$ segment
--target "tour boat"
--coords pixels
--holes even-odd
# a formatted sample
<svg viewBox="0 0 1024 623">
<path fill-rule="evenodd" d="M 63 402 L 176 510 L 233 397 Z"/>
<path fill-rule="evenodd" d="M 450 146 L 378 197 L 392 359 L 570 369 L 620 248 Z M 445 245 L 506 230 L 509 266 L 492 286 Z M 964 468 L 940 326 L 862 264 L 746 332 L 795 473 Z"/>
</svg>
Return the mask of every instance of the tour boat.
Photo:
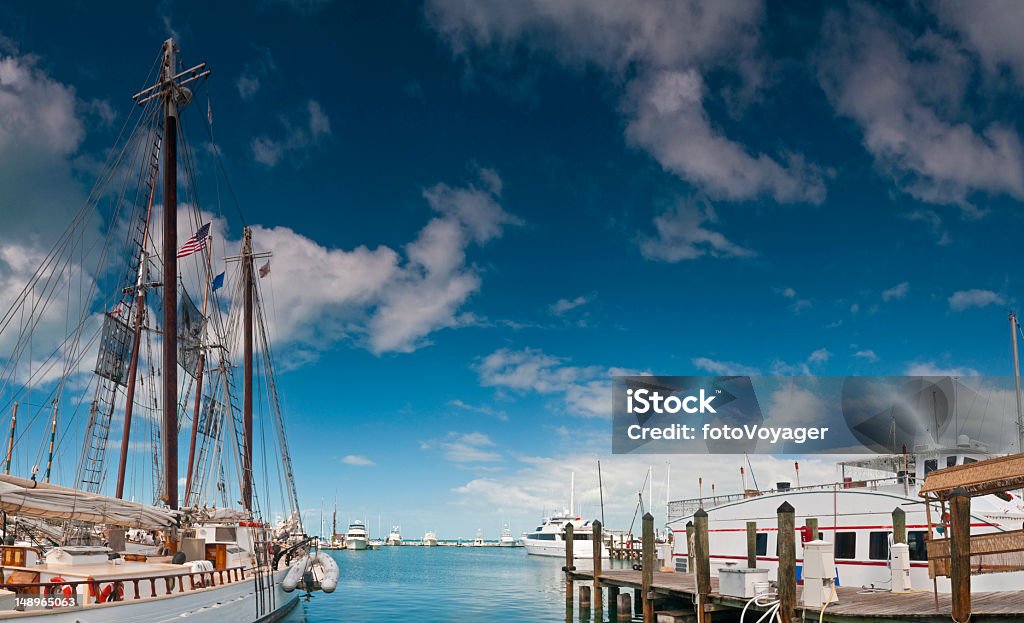
<svg viewBox="0 0 1024 623">
<path fill-rule="evenodd" d="M 773 574 L 777 571 L 777 508 L 786 501 L 794 508 L 798 532 L 797 547 L 798 577 L 802 563 L 802 545 L 810 535 L 804 519 L 817 518 L 820 538 L 833 543 L 836 574 L 840 586 L 887 588 L 891 582 L 890 557 L 893 527 L 892 512 L 900 507 L 905 513 L 911 584 L 915 589 L 930 590 L 934 587 L 928 573 L 926 542 L 929 528 L 925 506 L 918 493 L 926 474 L 939 468 L 967 464 L 993 457 L 984 447 L 963 435 L 953 447 L 923 446 L 906 455 L 887 455 L 839 463 L 843 473 L 878 474 L 876 478 L 844 477 L 838 482 L 792 487 L 785 482 L 769 491 L 750 490 L 740 493 L 670 502 L 670 527 L 674 535 L 674 554 L 676 570 L 685 571 L 688 565 L 686 527 L 700 507 L 708 513 L 710 565 L 713 573 L 726 566 L 747 564 L 747 522 L 756 522 L 757 565 Z M 1019 530 L 1024 520 L 1024 506 L 1015 494 L 1006 494 L 1008 501 L 991 494 L 971 500 L 971 529 L 974 534 Z M 973 576 L 972 591 L 1017 590 L 1024 582 L 1024 572 L 1009 572 Z M 949 578 L 938 577 L 936 587 L 941 592 L 949 592 Z M 942 515 L 938 505 L 930 510 L 934 522 Z M 939 537 L 941 528 L 933 528 L 935 537 Z"/>
</svg>

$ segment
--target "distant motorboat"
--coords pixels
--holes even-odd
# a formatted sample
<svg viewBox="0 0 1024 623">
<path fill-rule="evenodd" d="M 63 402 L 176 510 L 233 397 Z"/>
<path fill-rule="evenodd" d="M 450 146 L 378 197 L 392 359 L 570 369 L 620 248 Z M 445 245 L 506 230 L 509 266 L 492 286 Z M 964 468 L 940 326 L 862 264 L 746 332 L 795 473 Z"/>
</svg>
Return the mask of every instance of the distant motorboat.
<svg viewBox="0 0 1024 623">
<path fill-rule="evenodd" d="M 398 546 L 402 545 L 402 538 L 400 532 L 400 527 L 396 525 L 392 527 L 392 528 L 386 540 L 385 544 L 391 546 Z"/>
<path fill-rule="evenodd" d="M 485 543 L 482 530 L 478 529 L 475 537 L 471 545 L 475 547 L 480 547 L 485 545 Z"/>
<path fill-rule="evenodd" d="M 427 531 L 423 538 L 423 546 L 438 546 L 438 540 L 435 533 L 432 531 Z"/>
<path fill-rule="evenodd" d="M 357 550 L 364 550 L 368 549 L 368 536 L 366 528 L 362 521 L 357 520 L 350 524 L 348 531 L 345 537 L 345 543 L 346 549 Z"/>
<path fill-rule="evenodd" d="M 497 546 L 504 547 L 516 547 L 516 541 L 512 535 L 511 531 L 508 525 L 509 524 L 505 524 L 500 538 Z"/>
<path fill-rule="evenodd" d="M 370 541 L 368 545 L 368 549 L 373 550 L 380 550 L 384 544 L 382 540 L 377 539 L 374 540 Z"/>
</svg>

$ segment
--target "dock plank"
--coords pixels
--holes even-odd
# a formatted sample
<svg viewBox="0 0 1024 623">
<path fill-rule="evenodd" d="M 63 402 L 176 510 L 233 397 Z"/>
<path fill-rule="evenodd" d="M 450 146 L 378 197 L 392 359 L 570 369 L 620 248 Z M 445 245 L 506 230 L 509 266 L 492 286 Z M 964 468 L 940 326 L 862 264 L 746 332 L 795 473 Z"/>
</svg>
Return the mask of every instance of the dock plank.
<svg viewBox="0 0 1024 623">
<path fill-rule="evenodd" d="M 878 619 L 907 620 L 949 619 L 951 615 L 951 598 L 949 594 L 939 594 L 937 611 L 934 594 L 930 591 L 921 591 L 905 594 L 871 591 L 853 587 L 838 587 L 838 602 L 829 605 L 825 613 L 825 620 L 838 621 Z M 972 618 L 985 617 L 1012 617 L 1016 620 L 1024 620 L 1024 591 L 1000 591 L 996 592 L 977 592 L 972 594 Z M 696 591 L 696 584 L 693 575 L 679 572 L 671 573 L 655 571 L 652 591 L 691 600 Z M 603 585 L 631 588 L 639 588 L 641 584 L 641 572 L 632 570 L 610 570 L 602 573 L 600 579 Z M 718 578 L 713 576 L 710 602 L 742 608 L 746 600 L 718 594 Z M 594 575 L 586 571 L 575 571 L 572 576 L 579 579 L 592 580 Z M 802 587 L 798 587 L 798 599 Z M 817 608 L 813 618 L 817 620 Z"/>
</svg>

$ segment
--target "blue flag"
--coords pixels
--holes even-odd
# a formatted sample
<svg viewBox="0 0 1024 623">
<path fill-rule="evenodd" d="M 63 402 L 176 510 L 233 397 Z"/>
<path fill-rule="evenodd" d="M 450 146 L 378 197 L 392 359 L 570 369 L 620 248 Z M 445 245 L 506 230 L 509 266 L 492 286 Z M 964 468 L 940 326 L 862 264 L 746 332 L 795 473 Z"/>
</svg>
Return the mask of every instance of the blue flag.
<svg viewBox="0 0 1024 623">
<path fill-rule="evenodd" d="M 223 272 L 214 277 L 212 284 L 212 291 L 215 291 L 219 289 L 224 286 L 225 273 Z"/>
</svg>

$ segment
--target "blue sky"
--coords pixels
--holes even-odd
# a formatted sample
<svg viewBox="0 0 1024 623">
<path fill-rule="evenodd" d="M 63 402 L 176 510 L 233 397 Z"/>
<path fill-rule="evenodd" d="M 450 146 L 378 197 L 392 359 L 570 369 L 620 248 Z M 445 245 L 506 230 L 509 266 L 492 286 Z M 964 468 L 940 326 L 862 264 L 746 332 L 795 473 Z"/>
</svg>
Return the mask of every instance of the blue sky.
<svg viewBox="0 0 1024 623">
<path fill-rule="evenodd" d="M 164 37 L 176 36 L 186 65 L 205 60 L 214 72 L 191 114 L 211 103 L 218 146 L 248 222 L 257 226 L 256 246 L 273 250 L 272 299 L 284 398 L 304 508 L 339 496 L 340 515 L 401 524 L 412 537 L 430 527 L 443 536 L 496 535 L 505 520 L 518 532 L 567 496 L 568 470 L 577 469 L 584 508 L 596 510 L 595 460 L 601 457 L 617 523 L 627 524 L 648 459 L 609 457 L 607 380 L 613 372 L 812 374 L 1010 373 L 1006 312 L 1018 303 L 1024 160 L 1018 123 L 1024 77 L 1024 8 L 987 2 L 968 12 L 958 3 L 793 7 L 780 3 L 534 2 L 482 4 L 449 0 L 378 5 L 313 1 L 257 3 L 248 11 L 185 1 L 51 7 L 22 3 L 0 7 L 0 154 L 1 211 L 11 224 L 0 240 L 8 249 L 46 247 L 61 229 L 48 230 L 84 198 L 101 155 L 111 142 Z M 676 456 L 672 476 L 680 496 L 695 489 L 694 467 Z M 763 457 L 763 472 L 786 474 L 788 463 Z M 660 488 L 666 458 L 654 460 Z"/>
</svg>

